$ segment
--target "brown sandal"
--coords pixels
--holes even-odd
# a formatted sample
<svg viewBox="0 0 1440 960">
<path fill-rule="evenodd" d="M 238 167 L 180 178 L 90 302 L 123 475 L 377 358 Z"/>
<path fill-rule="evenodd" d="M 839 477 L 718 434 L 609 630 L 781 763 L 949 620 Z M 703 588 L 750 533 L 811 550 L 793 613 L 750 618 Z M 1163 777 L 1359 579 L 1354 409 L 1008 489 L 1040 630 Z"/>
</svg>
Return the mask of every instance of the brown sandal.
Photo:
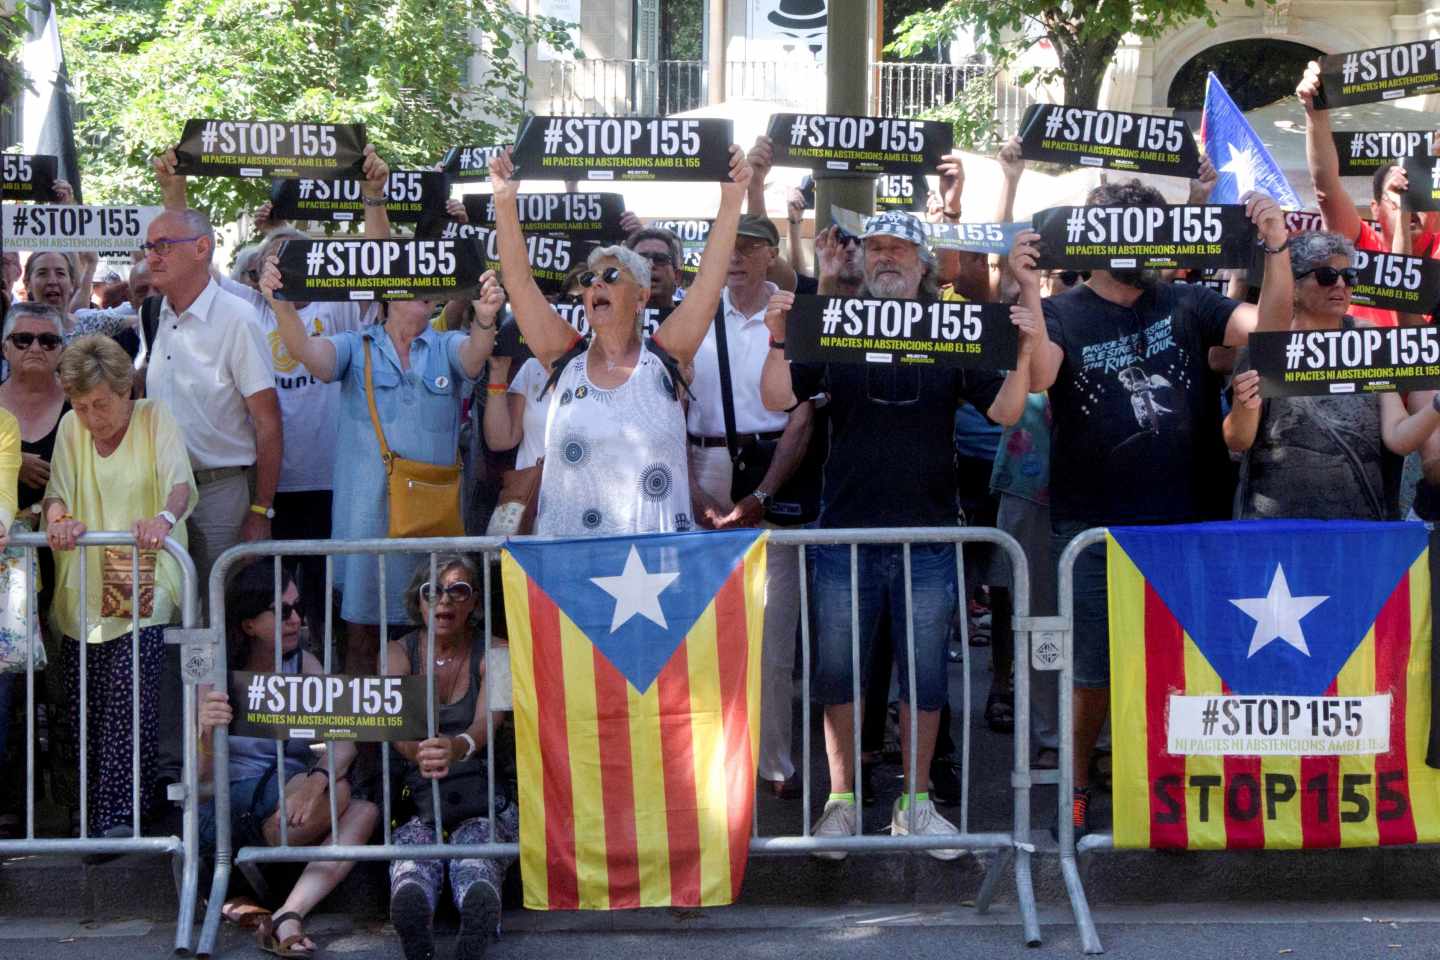
<svg viewBox="0 0 1440 960">
<path fill-rule="evenodd" d="M 300 932 L 280 940 L 276 937 L 276 931 L 284 923 L 292 920 L 303 925 L 303 917 L 294 912 L 286 912 L 261 921 L 256 934 L 257 945 L 261 950 L 283 958 L 310 958 L 315 956 L 316 952 L 315 948 L 298 947 L 307 937 L 302 928 Z"/>
<path fill-rule="evenodd" d="M 240 927 L 250 929 L 258 928 L 260 924 L 271 917 L 271 911 L 247 897 L 239 897 L 225 902 L 222 908 L 222 915 L 225 920 Z"/>
</svg>

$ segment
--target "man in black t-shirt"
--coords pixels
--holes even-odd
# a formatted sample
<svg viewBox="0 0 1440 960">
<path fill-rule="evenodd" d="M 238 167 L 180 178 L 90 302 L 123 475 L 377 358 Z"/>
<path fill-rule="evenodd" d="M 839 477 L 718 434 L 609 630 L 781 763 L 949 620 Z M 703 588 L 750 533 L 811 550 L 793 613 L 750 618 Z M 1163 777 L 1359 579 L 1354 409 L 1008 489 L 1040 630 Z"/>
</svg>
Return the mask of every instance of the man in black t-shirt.
<svg viewBox="0 0 1440 960">
<path fill-rule="evenodd" d="M 830 395 L 831 449 L 824 469 L 821 528 L 955 526 L 957 519 L 955 466 L 951 438 L 956 407 L 967 400 L 999 423 L 1014 423 L 1022 412 L 1030 380 L 1031 341 L 1042 336 L 1038 295 L 1011 313 L 1021 332 L 1021 369 L 1006 376 L 952 367 L 924 367 L 900 364 L 788 364 L 783 355 L 786 315 L 794 294 L 782 292 L 772 297 L 766 318 L 771 348 L 762 373 L 762 398 L 770 410 L 787 410 L 823 392 Z M 901 684 L 901 732 L 906 771 L 917 770 L 915 805 L 902 795 L 892 811 L 893 834 L 954 835 L 957 829 L 937 812 L 928 795 L 930 763 L 947 690 L 947 639 L 958 596 L 954 546 L 914 545 L 910 551 L 915 690 L 908 685 L 905 559 L 900 546 L 868 545 L 858 547 L 857 597 L 851 595 L 850 547 L 838 544 L 815 549 L 815 699 L 823 705 L 831 794 L 814 832 L 819 838 L 853 835 L 857 830 L 852 749 L 856 707 L 851 642 L 851 602 L 857 603 L 861 663 L 887 610 Z M 865 297 L 935 299 L 934 260 L 920 222 L 907 213 L 886 213 L 868 219 L 863 236 Z M 916 708 L 918 738 L 909 743 L 911 700 Z M 954 859 L 960 850 L 930 851 L 939 859 Z M 820 289 L 825 292 L 834 279 L 822 275 Z M 839 860 L 844 852 L 823 854 Z"/>
<path fill-rule="evenodd" d="M 1162 283 L 1152 271 L 1095 271 L 1085 283 L 1043 301 L 1047 341 L 1036 345 L 1037 368 L 1034 390 L 1049 388 L 1053 417 L 1051 460 L 1052 541 L 1055 558 L 1082 530 L 1107 525 L 1181 523 L 1203 519 L 1204 494 L 1199 467 L 1218 422 L 1206 414 L 1207 353 L 1210 347 L 1244 345 L 1253 329 L 1286 330 L 1290 324 L 1292 303 L 1262 288 L 1259 305 L 1238 303 L 1197 285 Z M 1108 711 L 1109 639 L 1104 550 L 1098 545 L 1085 551 L 1075 564 L 1073 645 L 1075 734 L 1073 818 L 1077 833 L 1087 829 L 1089 763 Z M 1254 192 L 1243 199 L 1268 257 L 1270 268 L 1289 271 L 1288 237 L 1282 212 L 1272 199 Z M 1138 180 L 1098 185 L 1087 198 L 1090 205 L 1121 206 L 1165 204 L 1162 194 Z M 1040 274 L 1023 266 L 1015 272 L 1023 290 L 1039 288 Z"/>
</svg>

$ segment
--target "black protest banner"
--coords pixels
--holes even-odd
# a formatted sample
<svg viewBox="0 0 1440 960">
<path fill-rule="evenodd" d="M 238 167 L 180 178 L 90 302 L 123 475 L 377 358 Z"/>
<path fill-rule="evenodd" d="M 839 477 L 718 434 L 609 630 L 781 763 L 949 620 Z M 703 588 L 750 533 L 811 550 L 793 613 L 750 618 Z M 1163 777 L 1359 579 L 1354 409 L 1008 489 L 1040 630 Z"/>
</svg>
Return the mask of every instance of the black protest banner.
<svg viewBox="0 0 1440 960">
<path fill-rule="evenodd" d="M 1346 330 L 1261 332 L 1251 334 L 1249 341 L 1250 360 L 1261 377 L 1261 397 L 1351 394 L 1418 390 L 1440 388 L 1440 331 L 1433 327 L 1369 327 Z"/>
<path fill-rule="evenodd" d="M 392 240 L 366 239 L 337 239 L 329 240 L 292 240 L 285 243 L 278 255 L 283 284 L 277 295 L 280 299 L 297 301 L 428 300 L 466 299 L 475 296 L 482 267 L 479 249 L 474 242 L 456 239 Z"/>
<path fill-rule="evenodd" d="M 271 190 L 272 216 L 280 220 L 363 221 L 364 209 L 360 180 L 302 178 L 273 180 Z M 391 222 L 416 222 L 428 217 L 443 217 L 450 187 L 447 175 L 443 172 L 410 170 L 392 171 L 386 190 L 386 209 Z"/>
<path fill-rule="evenodd" d="M 1034 215 L 1034 229 L 1041 234 L 1039 268 L 1117 269 L 1249 267 L 1256 238 L 1256 229 L 1241 205 L 1155 205 L 1151 206 L 1097 206 L 1049 208 Z"/>
<path fill-rule="evenodd" d="M 986 254 L 1007 255 L 1019 233 L 1033 229 L 1031 224 L 1022 222 L 1010 223 L 931 223 L 920 220 L 919 225 L 926 234 L 928 245 L 934 249 L 944 249 Z M 863 234 L 867 216 L 832 204 L 832 221 L 843 231 L 858 237 Z"/>
<path fill-rule="evenodd" d="M 1018 331 L 1010 319 L 1010 307 L 1002 304 L 799 295 L 787 316 L 785 356 L 792 361 L 839 363 L 885 363 L 958 366 L 992 370 L 1013 369 L 1018 357 Z"/>
<path fill-rule="evenodd" d="M 440 162 L 443 170 L 455 180 L 461 182 L 489 179 L 489 162 L 506 148 L 502 144 L 489 146 L 462 146 L 450 148 Z"/>
<path fill-rule="evenodd" d="M 128 254 L 138 250 L 152 221 L 163 211 L 158 206 L 93 206 L 73 204 L 4 204 L 0 209 L 0 247 L 8 251 L 85 251 Z"/>
<path fill-rule="evenodd" d="M 515 198 L 523 232 L 561 233 L 574 236 L 583 235 L 606 241 L 624 239 L 620 219 L 625 209 L 623 196 L 615 193 L 520 193 Z M 467 194 L 463 199 L 469 223 L 478 226 L 493 226 L 495 222 L 494 198 L 487 194 Z"/>
<path fill-rule="evenodd" d="M 1189 127 L 1182 118 L 1157 116 L 1050 104 L 1034 104 L 1028 108 L 1021 124 L 1022 153 L 1025 159 L 1048 161 L 1071 166 L 1083 166 L 1193 178 L 1199 173 L 1199 152 Z"/>
<path fill-rule="evenodd" d="M 1313 211 L 1285 211 L 1285 219 L 1287 231 L 1293 236 L 1301 232 L 1320 231 L 1325 230 L 1322 213 Z M 1381 233 L 1381 226 L 1378 221 L 1370 220 L 1361 221 L 1372 229 L 1378 237 Z"/>
<path fill-rule="evenodd" d="M 871 117 L 784 113 L 772 115 L 767 132 L 774 145 L 774 163 L 779 166 L 792 166 L 821 171 L 872 173 L 925 172 L 934 169 L 953 146 L 953 128 L 945 122 Z"/>
<path fill-rule="evenodd" d="M 918 174 L 886 174 L 876 177 L 875 184 L 874 200 L 877 211 L 894 210 L 922 213 L 926 210 L 929 194 L 928 181 L 925 176 Z"/>
<path fill-rule="evenodd" d="M 0 181 L 3 185 L 3 200 L 28 200 L 40 202 L 49 202 L 55 199 L 53 186 L 58 176 L 58 157 L 51 155 L 38 155 L 8 153 L 0 155 Z"/>
<path fill-rule="evenodd" d="M 1395 310 L 1404 313 L 1423 315 L 1433 313 L 1440 304 L 1440 260 L 1419 257 L 1355 250 L 1353 265 L 1359 272 L 1357 282 L 1351 289 L 1352 302 L 1356 305 Z"/>
<path fill-rule="evenodd" d="M 733 129 L 732 121 L 726 119 L 562 117 L 545 116 L 526 119 L 512 153 L 516 178 L 609 181 L 728 181 Z"/>
<path fill-rule="evenodd" d="M 187 120 L 180 143 L 175 148 L 178 174 L 235 177 L 363 179 L 363 150 L 367 142 L 364 124 L 329 124 L 286 122 L 199 120 Z"/>
<path fill-rule="evenodd" d="M 1440 157 L 1424 155 L 1407 158 L 1404 164 L 1409 184 L 1405 197 L 1410 209 L 1418 211 L 1440 211 Z"/>
<path fill-rule="evenodd" d="M 231 671 L 231 703 L 235 705 L 234 717 L 228 729 L 231 735 L 271 739 L 376 741 L 419 740 L 426 738 L 426 682 L 424 676 L 365 676 L 286 674 Z"/>
<path fill-rule="evenodd" d="M 647 225 L 668 230 L 676 235 L 681 242 L 684 262 L 678 268 L 692 280 L 697 273 L 700 260 L 709 238 L 709 234 L 713 221 L 702 219 L 659 219 L 650 221 Z"/>
<path fill-rule="evenodd" d="M 1340 175 L 1345 176 L 1372 176 L 1377 169 L 1396 164 L 1410 157 L 1422 156 L 1430 152 L 1432 133 L 1427 131 L 1355 131 L 1335 132 L 1333 136 L 1340 163 Z"/>
<path fill-rule="evenodd" d="M 519 327 L 513 318 L 507 318 L 499 327 L 494 352 L 494 356 L 511 358 L 512 378 L 521 363 L 533 356 Z M 557 314 L 583 337 L 589 336 L 591 330 L 583 304 L 579 297 L 563 297 L 552 305 Z M 643 336 L 651 337 L 674 309 L 646 307 L 642 312 L 641 325 Z"/>
<path fill-rule="evenodd" d="M 1440 38 L 1321 56 L 1321 89 L 1314 102 L 1317 108 L 1326 110 L 1344 106 L 1397 99 L 1440 91 Z"/>
<path fill-rule="evenodd" d="M 549 234 L 532 233 L 525 236 L 528 257 L 532 276 L 541 290 L 547 293 L 561 293 L 564 279 L 572 267 L 583 261 L 593 243 L 575 237 Z M 444 223 L 440 236 L 445 239 L 473 244 L 482 261 L 480 270 L 500 270 L 498 234 L 494 227 L 452 222 Z"/>
</svg>

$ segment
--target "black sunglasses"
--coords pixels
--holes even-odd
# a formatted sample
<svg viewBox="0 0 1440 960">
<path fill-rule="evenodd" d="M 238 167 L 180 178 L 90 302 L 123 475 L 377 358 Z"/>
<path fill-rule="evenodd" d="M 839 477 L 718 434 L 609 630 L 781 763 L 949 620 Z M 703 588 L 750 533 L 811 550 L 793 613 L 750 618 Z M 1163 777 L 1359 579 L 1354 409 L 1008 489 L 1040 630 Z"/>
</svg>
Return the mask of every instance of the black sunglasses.
<svg viewBox="0 0 1440 960">
<path fill-rule="evenodd" d="M 1358 268 L 1352 267 L 1338 269 L 1328 266 L 1321 266 L 1294 275 L 1296 281 L 1313 274 L 1318 285 L 1325 287 L 1330 287 L 1335 285 L 1337 281 L 1343 278 L 1347 287 L 1354 288 L 1358 279 L 1360 272 Z"/>
<path fill-rule="evenodd" d="M 37 339 L 42 349 L 48 352 L 58 349 L 64 342 L 61 336 L 51 333 L 42 333 L 38 334 L 27 332 L 17 332 L 12 334 L 7 338 L 17 349 L 23 351 L 28 349 Z"/>
<path fill-rule="evenodd" d="M 304 614 L 299 605 L 281 601 L 280 605 L 281 615 L 281 622 L 288 621 L 292 616 L 297 615 L 303 620 Z"/>
<path fill-rule="evenodd" d="M 671 266 L 674 262 L 674 258 L 669 253 L 661 252 L 646 252 L 639 255 L 651 262 L 654 266 Z"/>
<path fill-rule="evenodd" d="M 609 267 L 598 273 L 594 271 L 587 271 L 579 276 L 578 280 L 582 287 L 589 288 L 595 283 L 597 279 L 602 280 L 608 285 L 613 285 L 620 279 L 621 271 L 615 267 Z"/>
<path fill-rule="evenodd" d="M 852 243 L 858 245 L 862 243 L 862 239 L 858 236 L 849 233 L 837 228 L 835 236 L 835 240 L 839 245 L 844 246 Z"/>
<path fill-rule="evenodd" d="M 460 604 L 468 601 L 474 594 L 474 589 L 468 582 L 458 581 L 443 587 L 438 590 L 428 581 L 419 586 L 419 594 L 422 600 L 427 603 L 435 603 L 440 592 L 453 603 Z"/>
</svg>

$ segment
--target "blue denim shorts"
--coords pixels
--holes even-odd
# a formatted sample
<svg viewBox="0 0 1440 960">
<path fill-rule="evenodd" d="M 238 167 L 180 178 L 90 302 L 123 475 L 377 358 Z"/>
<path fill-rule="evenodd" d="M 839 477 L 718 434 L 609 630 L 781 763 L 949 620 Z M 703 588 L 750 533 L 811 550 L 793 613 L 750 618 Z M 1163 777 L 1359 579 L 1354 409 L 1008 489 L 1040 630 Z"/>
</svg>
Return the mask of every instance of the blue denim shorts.
<svg viewBox="0 0 1440 960">
<path fill-rule="evenodd" d="M 1074 585 L 1074 631 L 1072 641 L 1075 686 L 1080 688 L 1105 689 L 1109 687 L 1110 677 L 1108 603 L 1105 543 L 1101 542 L 1085 549 L 1076 559 Z M 1080 533 L 1096 526 L 1087 522 L 1057 521 L 1052 524 L 1052 554 L 1057 564 L 1065 547 Z"/>
<path fill-rule="evenodd" d="M 956 553 L 952 545 L 915 545 L 910 548 L 916 683 L 913 701 L 919 710 L 940 710 L 948 700 L 947 644 L 957 604 Z M 815 701 L 825 706 L 854 702 L 852 634 L 850 546 L 824 545 L 815 548 L 814 603 L 816 657 L 812 688 Z M 913 702 L 908 679 L 906 597 L 902 546 L 860 545 L 857 559 L 859 660 L 863 672 L 881 616 L 888 616 L 903 702 Z"/>
<path fill-rule="evenodd" d="M 229 789 L 230 793 L 232 833 L 232 851 L 242 846 L 263 843 L 262 827 L 264 823 L 276 810 L 279 804 L 278 781 L 272 770 L 261 776 L 231 781 Z M 215 846 L 216 826 L 215 806 L 213 798 L 200 807 L 198 828 L 202 850 L 213 851 Z"/>
</svg>

